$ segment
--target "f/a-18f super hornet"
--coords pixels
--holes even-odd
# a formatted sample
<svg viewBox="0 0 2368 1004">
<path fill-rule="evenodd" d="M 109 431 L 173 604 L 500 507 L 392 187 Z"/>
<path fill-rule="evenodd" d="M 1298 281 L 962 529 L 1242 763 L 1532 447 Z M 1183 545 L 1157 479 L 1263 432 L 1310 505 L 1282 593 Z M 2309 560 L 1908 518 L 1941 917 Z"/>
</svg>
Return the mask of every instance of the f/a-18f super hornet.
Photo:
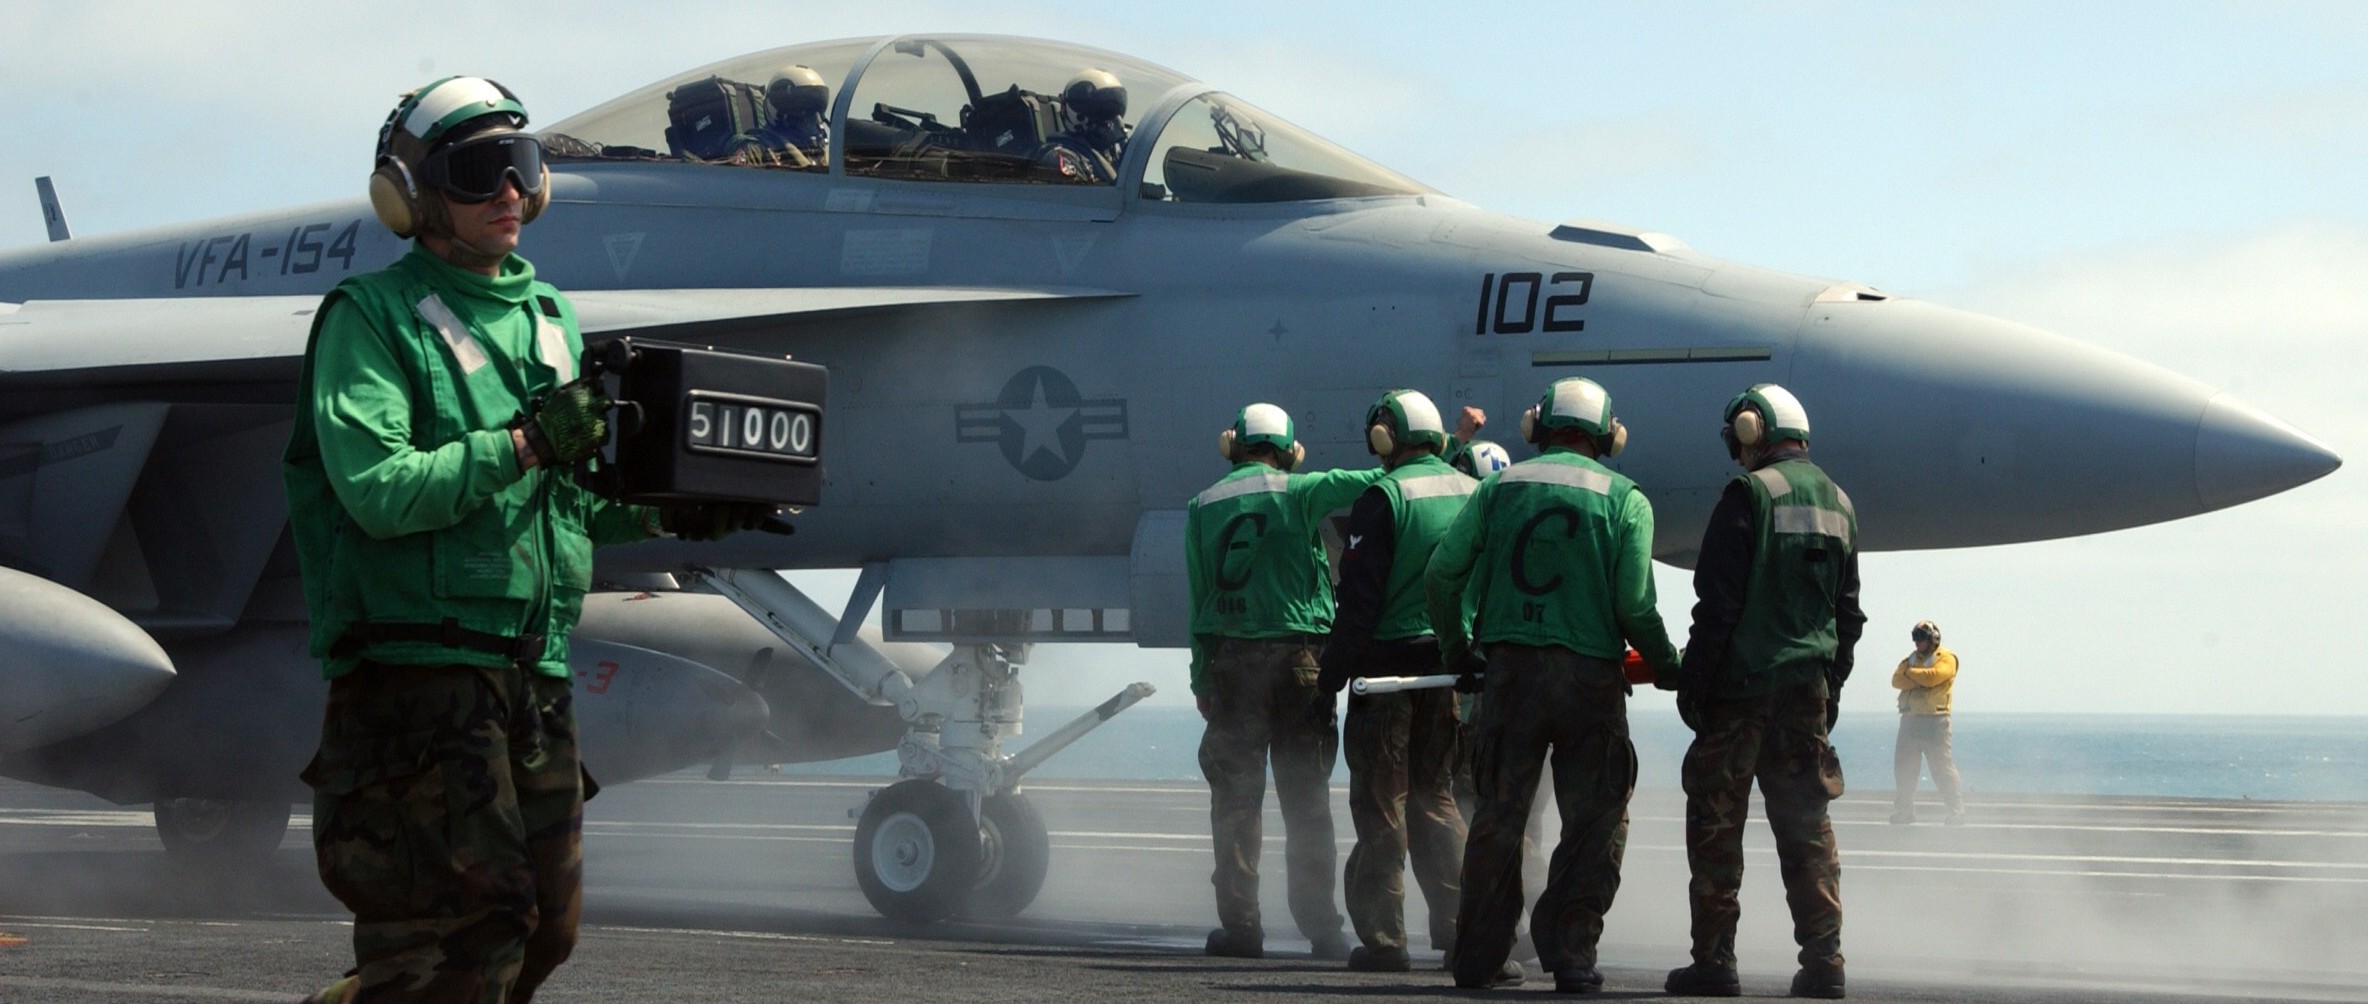
<svg viewBox="0 0 2368 1004">
<path fill-rule="evenodd" d="M 2221 509 L 2312 481 L 2340 464 L 2321 443 L 2224 393 L 2145 363 L 2030 328 L 1844 282 L 1788 275 L 1705 256 L 1666 234 L 1592 221 L 1538 223 L 1482 211 L 1368 161 L 1242 100 L 1155 64 L 1075 45 L 997 37 L 914 36 L 790 46 L 671 76 L 541 131 L 554 198 L 533 239 L 538 272 L 571 294 L 590 340 L 629 334 L 794 356 L 830 370 L 823 498 L 787 537 L 752 534 L 713 544 L 656 541 L 602 552 L 601 578 L 633 587 L 593 598 L 577 640 L 588 760 L 618 778 L 701 760 L 738 732 L 762 730 L 780 759 L 826 759 L 895 748 L 905 775 L 864 809 L 855 848 L 859 882 L 881 911 L 910 919 L 1022 909 L 1045 876 L 1046 834 L 1019 781 L 1063 742 L 1142 695 L 1142 685 L 1016 755 L 1022 705 L 1017 670 L 1029 645 L 1069 640 L 1185 645 L 1183 504 L 1222 470 L 1208 443 L 1242 403 L 1271 400 L 1297 415 L 1314 466 L 1366 464 L 1357 417 L 1385 389 L 1412 385 L 1506 417 L 1557 376 L 1586 373 L 1615 390 L 1637 442 L 1615 464 L 1654 493 L 1659 558 L 1684 565 L 1732 465 L 1703 425 L 1738 388 L 1778 380 L 1815 406 L 1819 461 L 1853 487 L 1868 549 L 1963 547 L 2089 534 Z M 181 844 L 253 815 L 275 841 L 320 708 L 276 469 L 311 311 L 327 286 L 403 252 L 360 199 L 186 227 L 75 239 L 45 186 L 54 243 L 0 255 L 0 546 L 2 771 L 134 802 L 212 807 L 159 820 Z M 846 608 L 823 609 L 772 570 L 862 568 Z M 873 646 L 852 628 L 877 609 L 887 640 Z"/>
</svg>

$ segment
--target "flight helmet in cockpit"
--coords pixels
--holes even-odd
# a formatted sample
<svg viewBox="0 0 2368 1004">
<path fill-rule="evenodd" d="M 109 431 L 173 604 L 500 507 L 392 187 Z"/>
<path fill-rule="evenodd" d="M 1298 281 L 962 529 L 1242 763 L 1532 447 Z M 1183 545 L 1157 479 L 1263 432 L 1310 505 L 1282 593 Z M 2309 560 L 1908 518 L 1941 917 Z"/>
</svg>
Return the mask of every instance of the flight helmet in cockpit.
<svg viewBox="0 0 2368 1004">
<path fill-rule="evenodd" d="M 820 165 L 826 158 L 831 91 L 819 72 L 805 65 L 786 65 L 775 71 L 765 89 L 766 123 L 734 139 L 735 156 L 739 161 L 763 160 L 763 154 L 791 166 Z"/>
<path fill-rule="evenodd" d="M 1061 90 L 1058 97 L 1062 118 L 1062 131 L 1049 139 L 1039 161 L 1069 180 L 1108 185 L 1116 181 L 1116 166 L 1122 155 L 1128 131 L 1123 119 L 1127 106 L 1127 91 L 1116 75 L 1103 69 L 1088 68 L 1077 72 Z"/>
</svg>

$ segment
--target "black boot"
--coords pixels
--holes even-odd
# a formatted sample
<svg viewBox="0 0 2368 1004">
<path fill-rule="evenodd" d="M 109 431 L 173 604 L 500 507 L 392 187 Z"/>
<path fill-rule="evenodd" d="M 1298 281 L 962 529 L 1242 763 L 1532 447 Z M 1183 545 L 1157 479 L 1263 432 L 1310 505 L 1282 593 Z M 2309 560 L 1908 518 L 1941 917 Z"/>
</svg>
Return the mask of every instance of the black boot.
<svg viewBox="0 0 2368 1004">
<path fill-rule="evenodd" d="M 1493 973 L 1476 982 L 1470 981 L 1460 975 L 1456 978 L 1457 987 L 1467 989 L 1488 989 L 1520 986 L 1526 980 L 1521 964 L 1508 959 Z"/>
<path fill-rule="evenodd" d="M 1843 969 L 1838 966 L 1815 965 L 1802 967 L 1795 975 L 1790 988 L 1790 996 L 1802 998 L 1841 999 L 1845 998 L 1845 982 Z"/>
<path fill-rule="evenodd" d="M 1406 972 L 1410 970 L 1410 959 L 1406 949 L 1397 947 L 1376 948 L 1360 945 L 1351 950 L 1347 959 L 1347 968 L 1354 971 L 1367 972 Z"/>
<path fill-rule="evenodd" d="M 1205 950 L 1206 955 L 1214 957 L 1253 959 L 1263 959 L 1263 940 L 1261 935 L 1247 932 L 1236 932 L 1222 927 L 1209 932 Z"/>
<path fill-rule="evenodd" d="M 1734 968 L 1697 963 L 1671 971 L 1665 984 L 1665 992 L 1677 996 L 1731 997 L 1740 996 L 1739 976 Z"/>
<path fill-rule="evenodd" d="M 1565 994 L 1582 994 L 1598 992 L 1602 987 L 1604 979 L 1597 970 L 1591 967 L 1583 967 L 1560 970 L 1555 975 L 1555 992 Z"/>
<path fill-rule="evenodd" d="M 1340 961 L 1350 957 L 1350 947 L 1347 940 L 1341 933 L 1335 931 L 1328 934 L 1311 938 L 1311 958 L 1324 961 Z"/>
</svg>

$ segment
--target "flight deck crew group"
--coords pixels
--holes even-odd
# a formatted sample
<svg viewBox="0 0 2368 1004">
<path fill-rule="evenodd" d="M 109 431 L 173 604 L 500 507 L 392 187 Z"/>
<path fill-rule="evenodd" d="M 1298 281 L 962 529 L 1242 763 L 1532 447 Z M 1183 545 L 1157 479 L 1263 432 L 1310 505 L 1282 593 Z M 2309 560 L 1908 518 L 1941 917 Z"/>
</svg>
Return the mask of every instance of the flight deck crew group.
<svg viewBox="0 0 2368 1004">
<path fill-rule="evenodd" d="M 1620 879 L 1637 758 L 1628 735 L 1623 654 L 1631 648 L 1697 734 L 1683 764 L 1694 961 L 1669 975 L 1670 992 L 1733 996 L 1742 830 L 1754 781 L 1765 796 L 1801 952 L 1795 996 L 1842 997 L 1838 858 L 1826 809 L 1843 784 L 1827 735 L 1860 631 L 1855 516 L 1846 495 L 1807 459 L 1808 419 L 1798 400 L 1772 383 L 1753 386 L 1727 405 L 1723 439 L 1746 473 L 1727 486 L 1700 547 L 1692 638 L 1682 658 L 1662 627 L 1650 572 L 1653 510 L 1635 483 L 1605 465 L 1627 441 L 1604 387 L 1579 377 L 1556 381 L 1521 423 L 1540 455 L 1519 464 L 1473 437 L 1483 417 L 1466 408 L 1452 437 L 1435 403 L 1415 390 L 1390 391 L 1364 417 L 1373 470 L 1307 473 L 1289 415 L 1270 403 L 1243 407 L 1220 441 L 1233 470 L 1188 505 L 1193 695 L 1208 725 L 1198 756 L 1210 785 L 1218 927 L 1206 940 L 1211 956 L 1260 957 L 1265 939 L 1258 894 L 1262 807 L 1270 762 L 1285 823 L 1290 913 L 1318 956 L 1372 972 L 1410 969 L 1402 886 L 1408 858 L 1431 915 L 1430 941 L 1465 988 L 1516 984 L 1525 831 L 1548 764 L 1561 827 L 1530 922 L 1539 960 L 1566 993 L 1598 990 L 1596 946 Z M 548 202 L 548 175 L 518 99 L 492 81 L 455 76 L 405 95 L 381 131 L 370 195 L 382 223 L 418 244 L 389 268 L 342 282 L 315 315 L 285 474 L 317 654 L 331 683 L 319 752 L 304 774 L 316 792 L 313 835 L 323 883 L 354 912 L 355 968 L 312 1001 L 525 1001 L 572 950 L 580 901 L 582 803 L 592 791 L 576 757 L 565 642 L 589 585 L 592 546 L 664 533 L 705 540 L 758 525 L 771 510 L 742 505 L 619 506 L 563 476 L 603 440 L 606 400 L 574 372 L 582 342 L 568 301 L 515 252 L 520 231 Z M 1345 875 L 1353 951 L 1335 909 L 1329 778 L 1342 745 L 1336 697 L 1354 678 L 1438 674 L 1457 686 L 1351 696 L 1345 738 L 1356 840 Z M 1322 522 L 1348 506 L 1336 606 Z M 1468 832 L 1453 791 L 1463 762 L 1474 797 Z M 795 66 L 774 82 L 792 97 L 820 86 Z"/>
<path fill-rule="evenodd" d="M 1618 887 L 1637 761 L 1625 714 L 1634 679 L 1672 690 L 1695 739 L 1682 764 L 1693 962 L 1670 973 L 1664 988 L 1678 995 L 1735 996 L 1742 831 L 1754 782 L 1764 795 L 1800 951 L 1793 996 L 1843 997 L 1838 856 L 1826 807 L 1843 787 L 1829 735 L 1860 631 L 1855 515 L 1848 498 L 1809 458 L 1806 409 L 1782 386 L 1755 384 L 1728 403 L 1720 436 L 1744 472 L 1725 488 L 1700 549 L 1693 626 L 1682 654 L 1662 626 L 1650 568 L 1654 511 L 1637 484 L 1606 465 L 1627 443 L 1607 390 L 1590 379 L 1558 379 L 1520 422 L 1538 457 L 1510 465 L 1494 445 L 1469 442 L 1481 416 L 1469 408 L 1452 438 L 1432 400 L 1415 390 L 1391 390 L 1366 413 L 1367 444 L 1379 468 L 1297 474 L 1304 456 L 1287 413 L 1270 403 L 1246 406 L 1220 440 L 1235 469 L 1189 503 L 1186 538 L 1196 701 L 1208 723 L 1200 758 L 1211 787 L 1219 920 L 1208 954 L 1252 958 L 1264 953 L 1257 892 L 1261 805 L 1269 750 L 1282 807 L 1292 914 L 1317 955 L 1365 972 L 1411 969 L 1402 905 L 1408 859 L 1430 911 L 1430 942 L 1462 988 L 1508 987 L 1524 980 L 1513 955 L 1523 906 L 1524 834 L 1542 790 L 1553 793 L 1561 826 L 1529 921 L 1538 959 L 1561 993 L 1598 991 L 1597 944 Z M 1344 739 L 1356 840 L 1344 875 L 1349 918 L 1360 944 L 1349 950 L 1333 910 L 1328 775 Z M 1419 687 L 1351 696 L 1345 734 L 1335 726 L 1336 695 L 1358 677 L 1453 677 L 1455 690 Z M 1353 501 L 1343 528 L 1335 605 L 1320 521 Z M 1453 794 L 1458 763 L 1468 763 L 1473 800 L 1467 825 Z"/>
</svg>

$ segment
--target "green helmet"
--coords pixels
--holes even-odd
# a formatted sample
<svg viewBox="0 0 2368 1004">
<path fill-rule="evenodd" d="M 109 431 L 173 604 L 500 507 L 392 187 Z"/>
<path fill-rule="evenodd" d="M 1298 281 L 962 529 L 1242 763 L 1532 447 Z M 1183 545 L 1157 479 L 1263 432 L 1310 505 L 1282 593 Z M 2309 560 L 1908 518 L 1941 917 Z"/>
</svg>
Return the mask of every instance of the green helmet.
<svg viewBox="0 0 2368 1004">
<path fill-rule="evenodd" d="M 1549 429 L 1576 428 L 1597 441 L 1601 455 L 1608 457 L 1617 453 L 1625 441 L 1625 429 L 1616 419 L 1608 391 L 1590 379 L 1579 377 L 1566 377 L 1552 383 L 1537 404 L 1523 415 L 1521 431 L 1525 440 L 1533 444 L 1541 442 Z"/>
<path fill-rule="evenodd" d="M 1790 439 L 1808 444 L 1810 436 L 1810 426 L 1805 409 L 1791 392 L 1774 383 L 1760 383 L 1735 396 L 1726 407 L 1721 435 L 1732 457 L 1740 457 L 1741 447 L 1762 445 Z"/>
<path fill-rule="evenodd" d="M 1292 420 L 1282 408 L 1268 403 L 1254 403 L 1241 409 L 1232 425 L 1220 435 L 1220 450 L 1227 460 L 1238 463 L 1246 459 L 1248 448 L 1261 445 L 1271 447 L 1284 459 L 1284 470 L 1292 469 L 1304 456 L 1304 450 L 1296 442 Z"/>
<path fill-rule="evenodd" d="M 377 149 L 378 157 L 396 157 L 416 172 L 426 155 L 457 126 L 485 116 L 502 116 L 510 129 L 523 129 L 528 121 L 527 113 L 514 94 L 496 82 L 478 77 L 456 76 L 442 78 L 404 96 L 381 129 Z"/>
<path fill-rule="evenodd" d="M 1444 449 L 1448 438 L 1439 410 L 1426 394 L 1410 389 L 1396 389 L 1386 393 L 1369 410 L 1366 417 L 1368 447 L 1376 456 L 1389 457 L 1403 447 L 1428 445 Z"/>
</svg>

